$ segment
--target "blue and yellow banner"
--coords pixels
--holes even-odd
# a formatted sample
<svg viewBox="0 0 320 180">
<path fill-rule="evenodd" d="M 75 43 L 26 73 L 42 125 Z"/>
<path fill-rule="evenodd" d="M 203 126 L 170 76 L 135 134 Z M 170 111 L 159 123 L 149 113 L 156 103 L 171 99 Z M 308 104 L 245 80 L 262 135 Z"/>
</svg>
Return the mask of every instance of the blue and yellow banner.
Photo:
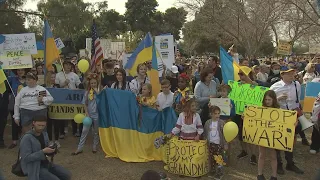
<svg viewBox="0 0 320 180">
<path fill-rule="evenodd" d="M 145 162 L 157 160 L 163 160 L 163 149 L 156 149 L 154 145 L 154 140 L 162 135 L 170 133 L 176 122 L 177 118 L 174 111 L 171 107 L 160 111 L 146 107 L 142 107 L 140 108 L 137 102 L 136 97 L 132 92 L 112 89 L 106 89 L 99 94 L 97 100 L 98 100 L 99 120 L 99 130 L 101 146 L 107 157 L 115 157 L 127 162 Z"/>
<path fill-rule="evenodd" d="M 85 113 L 84 106 L 82 103 L 82 101 L 85 91 L 83 90 L 72 90 L 68 89 L 52 88 L 47 88 L 47 89 L 50 93 L 54 99 L 53 103 L 48 107 L 48 110 L 49 118 L 57 120 L 73 120 L 75 115 L 80 113 L 83 114 Z"/>
</svg>

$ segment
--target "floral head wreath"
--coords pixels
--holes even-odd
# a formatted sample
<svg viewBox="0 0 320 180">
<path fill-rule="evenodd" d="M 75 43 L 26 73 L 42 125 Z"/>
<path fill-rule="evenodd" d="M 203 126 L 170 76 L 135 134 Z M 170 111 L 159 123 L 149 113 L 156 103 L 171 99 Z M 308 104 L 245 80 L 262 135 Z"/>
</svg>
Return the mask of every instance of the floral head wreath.
<svg viewBox="0 0 320 180">
<path fill-rule="evenodd" d="M 99 75 L 98 77 L 98 74 L 94 73 L 89 73 L 89 75 L 87 77 L 88 80 L 94 79 L 98 79 Z"/>
<path fill-rule="evenodd" d="M 184 80 L 188 81 L 190 80 L 189 76 L 185 73 L 181 73 L 179 76 L 179 78 L 186 79 Z"/>
</svg>

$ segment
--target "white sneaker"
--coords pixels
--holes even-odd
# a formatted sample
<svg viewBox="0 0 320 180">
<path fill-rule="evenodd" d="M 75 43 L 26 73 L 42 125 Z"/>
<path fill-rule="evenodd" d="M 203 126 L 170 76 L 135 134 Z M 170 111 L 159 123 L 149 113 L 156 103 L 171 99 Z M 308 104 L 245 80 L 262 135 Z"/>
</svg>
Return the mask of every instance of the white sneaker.
<svg viewBox="0 0 320 180">
<path fill-rule="evenodd" d="M 310 149 L 309 153 L 310 151 L 310 154 L 316 154 L 317 153 L 316 150 Z"/>
<path fill-rule="evenodd" d="M 55 145 L 56 143 L 58 150 L 61 146 L 60 144 L 59 141 L 55 141 Z"/>
</svg>

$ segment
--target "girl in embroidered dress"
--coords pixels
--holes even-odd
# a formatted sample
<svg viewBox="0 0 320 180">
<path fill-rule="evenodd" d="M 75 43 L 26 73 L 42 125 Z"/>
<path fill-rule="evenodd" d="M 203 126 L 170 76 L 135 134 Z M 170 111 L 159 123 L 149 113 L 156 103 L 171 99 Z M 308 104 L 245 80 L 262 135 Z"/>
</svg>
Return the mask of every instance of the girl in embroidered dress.
<svg viewBox="0 0 320 180">
<path fill-rule="evenodd" d="M 100 91 L 102 88 L 100 84 L 99 83 L 99 77 L 97 74 L 93 73 L 89 74 L 87 78 L 89 83 L 87 91 L 83 99 L 83 103 L 85 107 L 86 116 L 91 118 L 92 119 L 92 123 L 93 143 L 92 152 L 95 153 L 97 152 L 97 146 L 99 143 L 99 137 L 98 130 L 99 126 L 98 121 L 99 116 L 98 115 L 98 110 L 96 100 L 96 95 L 101 92 Z M 71 154 L 73 155 L 77 155 L 83 152 L 83 148 L 88 134 L 91 127 L 87 126 L 84 126 L 82 132 L 78 146 L 77 151 Z"/>
<path fill-rule="evenodd" d="M 137 97 L 138 102 L 143 105 L 146 106 L 153 108 L 156 108 L 156 99 L 153 95 L 152 97 L 152 88 L 151 84 L 147 83 L 142 85 L 142 94 Z"/>
<path fill-rule="evenodd" d="M 179 137 L 184 140 L 192 140 L 199 141 L 200 137 L 204 130 L 201 122 L 200 115 L 196 112 L 197 108 L 196 103 L 194 98 L 190 99 L 187 95 L 186 97 L 182 99 L 183 105 L 183 112 L 181 113 L 180 114 L 175 127 L 173 129 L 171 133 L 173 135 L 178 135 L 179 133 Z"/>
<path fill-rule="evenodd" d="M 182 99 L 186 98 L 186 96 L 188 96 L 192 94 L 192 92 L 188 87 L 190 79 L 189 76 L 184 73 L 183 73 L 179 75 L 178 80 L 178 89 L 179 90 L 175 91 L 173 98 L 173 106 L 178 116 L 182 111 Z"/>
</svg>

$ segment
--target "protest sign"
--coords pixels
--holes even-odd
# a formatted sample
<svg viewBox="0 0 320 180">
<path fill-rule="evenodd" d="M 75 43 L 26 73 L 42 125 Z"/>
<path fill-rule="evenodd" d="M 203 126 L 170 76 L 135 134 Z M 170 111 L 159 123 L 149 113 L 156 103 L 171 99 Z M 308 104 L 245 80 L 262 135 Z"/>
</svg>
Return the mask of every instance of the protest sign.
<svg viewBox="0 0 320 180">
<path fill-rule="evenodd" d="M 35 34 L 33 33 L 27 33 L 23 34 L 2 34 L 5 36 L 5 40 L 4 44 L 3 51 L 27 51 L 31 54 L 37 54 L 37 50 Z"/>
<path fill-rule="evenodd" d="M 233 100 L 235 104 L 236 108 L 236 114 L 242 114 L 245 108 L 245 106 L 249 105 L 253 105 L 262 106 L 262 102 L 265 92 L 269 90 L 270 89 L 265 87 L 259 86 L 257 86 L 249 84 L 244 84 L 240 82 L 233 81 L 229 81 L 228 84 L 231 88 L 232 90 L 229 95 L 229 98 Z"/>
<path fill-rule="evenodd" d="M 84 104 L 83 106 L 82 101 L 85 91 L 83 90 L 73 90 L 67 89 L 51 88 L 47 88 L 47 89 L 50 93 L 54 99 L 53 103 L 49 107 L 49 111 L 48 109 L 49 114 L 49 118 L 57 120 L 73 120 L 74 116 L 79 113 L 83 114 L 85 113 L 84 108 Z"/>
<path fill-rule="evenodd" d="M 63 42 L 60 38 L 56 38 L 55 41 L 55 43 L 58 49 L 61 49 L 65 47 L 65 46 Z"/>
<path fill-rule="evenodd" d="M 155 45 L 158 52 L 159 53 L 158 58 L 158 66 L 159 64 L 163 64 L 167 67 L 172 67 L 172 66 L 175 61 L 174 44 L 173 35 L 161 35 L 155 37 Z"/>
<path fill-rule="evenodd" d="M 313 109 L 313 105 L 315 101 L 315 100 L 318 95 L 320 91 L 320 83 L 318 82 L 308 82 L 305 89 L 305 95 L 303 103 L 303 112 L 307 113 L 311 113 Z"/>
<path fill-rule="evenodd" d="M 176 138 L 172 138 L 167 146 L 166 151 L 166 155 L 167 159 L 165 161 L 167 164 L 166 168 L 170 173 L 187 176 L 192 177 L 199 177 L 204 175 L 208 173 L 209 171 L 208 158 L 207 141 L 204 140 L 197 142 L 190 140 L 179 140 Z"/>
<path fill-rule="evenodd" d="M 308 82 L 306 86 L 306 92 L 305 96 L 312 97 L 317 97 L 320 91 L 320 83 L 318 82 Z"/>
<path fill-rule="evenodd" d="M 210 104 L 213 106 L 218 106 L 221 110 L 221 111 L 220 115 L 229 116 L 231 112 L 230 101 L 230 99 L 228 98 L 210 98 Z"/>
<path fill-rule="evenodd" d="M 295 132 L 295 123 L 297 120 L 297 112 L 293 111 L 280 109 L 254 106 L 248 106 L 245 110 L 244 114 L 243 127 L 243 141 L 249 143 L 270 148 L 275 149 L 293 152 L 293 147 Z"/>
<path fill-rule="evenodd" d="M 291 46 L 290 42 L 286 41 L 282 41 L 280 40 L 278 41 L 277 54 L 284 55 L 290 55 L 291 53 Z"/>
<path fill-rule="evenodd" d="M 29 52 L 30 51 L 26 51 L 19 50 L 15 51 L 8 51 L 0 52 L 0 61 L 2 64 L 2 68 L 5 69 L 17 69 L 28 68 L 32 68 L 33 66 L 33 64 L 31 56 Z"/>
</svg>

